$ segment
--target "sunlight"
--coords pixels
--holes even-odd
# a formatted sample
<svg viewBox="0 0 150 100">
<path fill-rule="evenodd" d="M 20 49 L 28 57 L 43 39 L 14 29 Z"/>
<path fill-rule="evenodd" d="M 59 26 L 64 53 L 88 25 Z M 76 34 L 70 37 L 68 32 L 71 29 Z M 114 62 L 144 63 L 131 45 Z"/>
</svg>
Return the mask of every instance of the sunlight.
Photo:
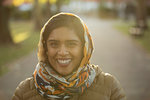
<svg viewBox="0 0 150 100">
<path fill-rule="evenodd" d="M 15 6 L 19 6 L 23 4 L 24 3 L 34 3 L 34 0 L 13 0 L 13 5 Z M 39 3 L 43 4 L 47 2 L 47 0 L 39 0 Z M 55 4 L 57 0 L 49 0 L 50 4 Z"/>
<path fill-rule="evenodd" d="M 49 0 L 50 4 L 52 4 L 56 3 L 57 0 Z M 43 4 L 47 2 L 47 0 L 38 0 L 40 1 L 38 2 Z"/>
<path fill-rule="evenodd" d="M 24 33 L 20 33 L 14 36 L 14 38 L 13 38 L 15 43 L 19 43 L 25 40 L 30 36 L 27 32 L 22 32 Z"/>
<path fill-rule="evenodd" d="M 18 6 L 19 6 L 25 1 L 23 0 L 13 0 L 13 5 Z"/>
<path fill-rule="evenodd" d="M 48 1 L 52 4 L 55 4 L 57 0 L 50 0 Z"/>
</svg>

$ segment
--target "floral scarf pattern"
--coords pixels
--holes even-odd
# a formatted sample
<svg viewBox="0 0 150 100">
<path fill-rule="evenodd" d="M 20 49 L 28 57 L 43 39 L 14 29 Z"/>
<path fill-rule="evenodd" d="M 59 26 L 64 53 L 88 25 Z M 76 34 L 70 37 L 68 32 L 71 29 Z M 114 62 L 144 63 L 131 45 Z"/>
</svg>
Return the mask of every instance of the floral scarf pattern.
<svg viewBox="0 0 150 100">
<path fill-rule="evenodd" d="M 84 48 L 84 55 L 82 60 L 81 61 L 80 65 L 76 71 L 66 77 L 64 77 L 58 74 L 54 70 L 50 65 L 45 63 L 41 62 L 38 63 L 35 70 L 33 74 L 35 85 L 37 90 L 43 97 L 48 98 L 63 99 L 72 98 L 70 97 L 74 95 L 72 94 L 77 94 L 77 93 L 81 94 L 82 93 L 89 87 L 90 87 L 94 80 L 96 75 L 96 73 L 95 69 L 91 66 L 90 67 L 89 60 L 90 59 L 93 49 L 93 45 L 91 37 L 86 26 L 83 22 L 78 16 L 74 15 L 72 15 L 78 17 L 81 21 L 84 27 L 84 37 L 85 41 Z"/>
</svg>

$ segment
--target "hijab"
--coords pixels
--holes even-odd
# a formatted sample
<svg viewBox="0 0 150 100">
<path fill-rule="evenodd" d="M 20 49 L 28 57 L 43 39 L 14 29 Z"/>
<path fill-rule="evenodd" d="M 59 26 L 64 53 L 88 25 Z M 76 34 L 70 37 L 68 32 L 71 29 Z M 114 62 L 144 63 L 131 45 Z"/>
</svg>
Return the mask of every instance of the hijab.
<svg viewBox="0 0 150 100">
<path fill-rule="evenodd" d="M 69 13 L 61 13 L 54 16 L 58 16 L 62 14 L 69 16 L 73 16 L 78 18 L 81 22 L 83 26 L 84 30 L 83 34 L 84 38 L 84 46 L 83 51 L 84 55 L 78 68 L 78 69 L 67 76 L 65 76 L 65 77 L 57 73 L 51 66 L 51 65 L 45 62 L 41 61 L 39 61 L 33 74 L 33 75 L 35 86 L 39 94 L 48 99 L 50 98 L 61 99 L 61 100 L 64 99 L 64 100 L 70 98 L 74 95 L 77 94 L 81 94 L 89 87 L 90 87 L 94 80 L 96 75 L 96 72 L 94 68 L 90 65 L 89 60 L 91 56 L 93 49 L 93 45 L 91 37 L 86 26 L 80 18 L 76 15 Z M 43 45 L 42 43 L 41 41 L 41 45 Z M 42 40 L 42 36 L 41 39 L 39 40 Z M 45 24 L 44 28 L 46 26 Z"/>
</svg>

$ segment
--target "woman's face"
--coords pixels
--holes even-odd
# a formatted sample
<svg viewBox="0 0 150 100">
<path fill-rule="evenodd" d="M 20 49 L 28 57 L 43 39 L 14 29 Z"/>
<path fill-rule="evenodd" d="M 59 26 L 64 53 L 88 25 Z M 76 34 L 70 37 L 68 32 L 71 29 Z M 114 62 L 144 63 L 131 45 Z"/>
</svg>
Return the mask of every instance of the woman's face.
<svg viewBox="0 0 150 100">
<path fill-rule="evenodd" d="M 74 70 L 79 67 L 81 61 L 83 56 L 83 49 L 82 43 L 80 39 L 75 32 L 75 31 L 66 27 L 61 27 L 53 30 L 50 34 L 47 40 L 47 52 L 48 60 L 51 65 L 58 73 L 62 75 L 66 75 L 70 74 Z"/>
</svg>

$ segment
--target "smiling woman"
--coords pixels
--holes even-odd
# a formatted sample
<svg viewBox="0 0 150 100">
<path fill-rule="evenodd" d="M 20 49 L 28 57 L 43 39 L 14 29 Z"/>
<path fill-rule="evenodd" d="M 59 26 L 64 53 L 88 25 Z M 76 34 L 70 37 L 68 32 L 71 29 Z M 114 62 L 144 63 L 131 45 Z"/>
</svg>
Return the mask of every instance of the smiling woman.
<svg viewBox="0 0 150 100">
<path fill-rule="evenodd" d="M 99 67 L 89 63 L 90 58 L 93 50 L 93 45 L 91 37 L 86 26 L 81 19 L 77 16 L 73 14 L 69 13 L 60 13 L 55 15 L 47 21 L 47 22 L 44 26 L 41 31 L 39 43 L 38 57 L 39 61 L 33 74 L 34 77 L 28 78 L 20 83 L 15 92 L 13 96 L 12 100 L 66 100 L 126 100 L 123 90 L 120 85 L 117 79 L 113 76 L 107 73 L 102 72 L 102 71 Z"/>
<path fill-rule="evenodd" d="M 51 65 L 59 74 L 63 75 L 67 75 L 71 73 L 72 71 L 78 67 L 83 56 L 82 48 L 82 44 L 80 38 L 76 35 L 75 31 L 66 27 L 61 27 L 53 30 L 49 36 L 47 42 L 47 52 L 48 60 Z"/>
</svg>

